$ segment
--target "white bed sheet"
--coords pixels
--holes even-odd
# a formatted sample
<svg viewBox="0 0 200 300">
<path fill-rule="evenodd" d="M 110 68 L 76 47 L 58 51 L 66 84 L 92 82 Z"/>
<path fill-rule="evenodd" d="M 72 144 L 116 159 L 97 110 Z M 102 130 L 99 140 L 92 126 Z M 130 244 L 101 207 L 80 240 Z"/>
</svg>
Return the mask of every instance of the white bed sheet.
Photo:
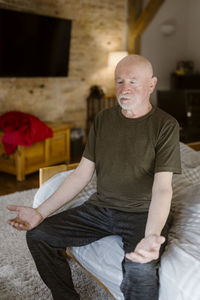
<svg viewBox="0 0 200 300">
<path fill-rule="evenodd" d="M 174 244 L 171 244 L 165 252 L 162 257 L 161 264 L 159 272 L 160 276 L 160 287 L 159 300 L 200 300 L 200 289 L 199 285 L 200 279 L 200 261 L 191 255 L 186 252 L 174 241 Z"/>
<path fill-rule="evenodd" d="M 163 254 L 159 271 L 160 273 L 160 298 L 163 300 L 167 300 L 171 299 L 176 300 L 200 300 L 200 284 L 199 286 L 200 278 L 200 183 L 190 186 L 182 191 L 178 196 L 173 199 L 173 204 L 174 208 L 173 212 L 175 216 L 173 224 L 169 234 L 169 240 L 164 254 Z"/>
</svg>

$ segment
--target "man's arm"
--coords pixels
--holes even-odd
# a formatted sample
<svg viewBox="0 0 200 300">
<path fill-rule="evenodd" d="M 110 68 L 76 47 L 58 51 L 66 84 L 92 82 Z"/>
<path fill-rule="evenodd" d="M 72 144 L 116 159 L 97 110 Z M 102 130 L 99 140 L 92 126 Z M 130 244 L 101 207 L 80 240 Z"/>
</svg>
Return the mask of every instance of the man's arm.
<svg viewBox="0 0 200 300">
<path fill-rule="evenodd" d="M 9 210 L 18 212 L 17 217 L 13 219 L 8 221 L 9 224 L 17 229 L 24 230 L 29 230 L 35 227 L 41 223 L 45 218 L 57 210 L 65 204 L 71 201 L 90 181 L 92 177 L 95 170 L 95 163 L 83 157 L 79 165 L 64 181 L 61 185 L 52 196 L 51 196 L 43 203 L 36 209 L 30 207 L 20 206 L 9 206 L 7 207 Z"/>
<path fill-rule="evenodd" d="M 145 233 L 145 237 L 149 236 L 150 235 L 155 235 L 159 236 L 165 224 L 168 217 L 171 205 L 172 193 L 172 177 L 173 173 L 171 172 L 158 172 L 160 173 L 156 173 L 154 177 L 154 181 L 152 191 L 152 198 L 149 210 Z"/>
<path fill-rule="evenodd" d="M 95 170 L 95 163 L 83 157 L 80 162 L 80 163 L 76 169 L 70 174 L 56 191 L 49 199 L 40 205 L 37 209 L 38 212 L 45 218 L 54 212 L 65 204 L 71 201 L 90 181 L 92 177 Z"/>
<path fill-rule="evenodd" d="M 150 261 L 159 257 L 159 252 L 161 244 L 165 242 L 165 238 L 160 235 L 168 217 L 170 209 L 172 196 L 172 172 L 159 172 L 155 174 L 154 179 L 152 191 L 152 197 L 148 215 L 146 227 L 145 232 L 145 236 L 138 244 L 135 249 L 135 251 L 130 253 L 126 255 L 127 258 L 135 262 L 146 263 Z"/>
</svg>

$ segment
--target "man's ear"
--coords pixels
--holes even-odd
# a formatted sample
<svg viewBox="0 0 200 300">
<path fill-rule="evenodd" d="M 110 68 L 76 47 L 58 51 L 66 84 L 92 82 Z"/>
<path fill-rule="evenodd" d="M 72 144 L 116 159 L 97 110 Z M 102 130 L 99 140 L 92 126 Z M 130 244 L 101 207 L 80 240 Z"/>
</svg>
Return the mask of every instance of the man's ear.
<svg viewBox="0 0 200 300">
<path fill-rule="evenodd" d="M 153 76 L 151 79 L 150 86 L 150 92 L 151 94 L 154 90 L 157 83 L 157 77 Z"/>
</svg>

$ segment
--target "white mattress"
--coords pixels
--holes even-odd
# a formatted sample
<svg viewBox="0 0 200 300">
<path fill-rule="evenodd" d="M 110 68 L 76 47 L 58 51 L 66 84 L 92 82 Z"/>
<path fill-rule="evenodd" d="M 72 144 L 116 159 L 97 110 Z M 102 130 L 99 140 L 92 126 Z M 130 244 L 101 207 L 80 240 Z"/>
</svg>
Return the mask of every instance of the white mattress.
<svg viewBox="0 0 200 300">
<path fill-rule="evenodd" d="M 199 184 L 193 185 L 184 190 L 182 194 L 173 199 L 175 203 L 175 207 L 174 211 L 175 215 L 174 222 L 169 235 L 169 242 L 161 260 L 160 270 L 160 300 L 167 300 L 171 299 L 176 300 L 200 300 L 200 239 L 200 182 Z"/>
</svg>

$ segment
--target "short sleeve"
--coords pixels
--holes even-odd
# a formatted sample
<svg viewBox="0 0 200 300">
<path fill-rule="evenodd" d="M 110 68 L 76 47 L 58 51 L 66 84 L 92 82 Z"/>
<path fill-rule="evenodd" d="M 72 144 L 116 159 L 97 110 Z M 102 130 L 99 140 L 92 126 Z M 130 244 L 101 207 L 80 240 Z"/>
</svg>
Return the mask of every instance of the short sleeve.
<svg viewBox="0 0 200 300">
<path fill-rule="evenodd" d="M 180 153 L 179 132 L 179 125 L 177 121 L 173 119 L 173 122 L 166 122 L 166 123 L 161 130 L 156 146 L 156 150 L 155 169 L 155 173 L 158 172 L 166 171 L 176 173 L 181 173 L 181 164 Z"/>
<path fill-rule="evenodd" d="M 95 125 L 93 124 L 91 128 L 89 133 L 87 142 L 83 153 L 83 157 L 84 157 L 94 162 L 96 161 L 95 156 L 96 158 L 95 152 L 96 152 L 95 150 L 96 140 Z"/>
</svg>

